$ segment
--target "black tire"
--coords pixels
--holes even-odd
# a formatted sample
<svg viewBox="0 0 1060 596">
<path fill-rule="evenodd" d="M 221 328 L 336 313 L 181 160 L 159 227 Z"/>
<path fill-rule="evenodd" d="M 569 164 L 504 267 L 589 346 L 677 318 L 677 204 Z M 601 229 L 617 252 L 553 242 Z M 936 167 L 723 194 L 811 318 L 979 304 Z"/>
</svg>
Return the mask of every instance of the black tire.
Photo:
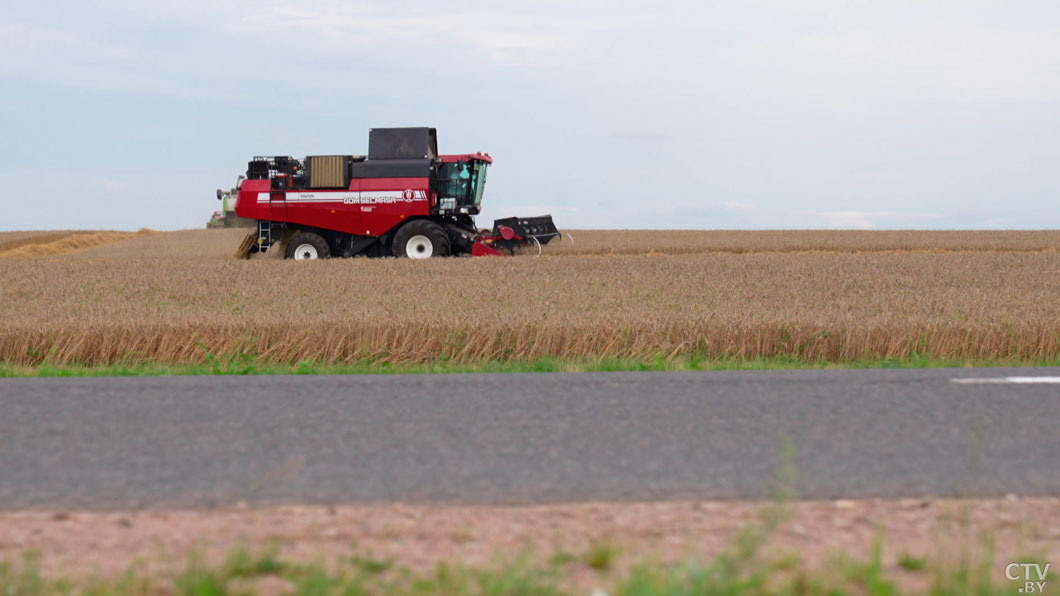
<svg viewBox="0 0 1060 596">
<path fill-rule="evenodd" d="M 329 258 L 330 254 L 328 243 L 320 236 L 314 233 L 303 232 L 296 235 L 289 241 L 285 253 L 285 259 L 305 260 L 324 259 Z"/>
<path fill-rule="evenodd" d="M 450 255 L 450 243 L 448 235 L 442 226 L 430 220 L 413 220 L 398 229 L 394 237 L 392 249 L 394 256 L 399 257 L 418 258 L 442 257 Z"/>
</svg>

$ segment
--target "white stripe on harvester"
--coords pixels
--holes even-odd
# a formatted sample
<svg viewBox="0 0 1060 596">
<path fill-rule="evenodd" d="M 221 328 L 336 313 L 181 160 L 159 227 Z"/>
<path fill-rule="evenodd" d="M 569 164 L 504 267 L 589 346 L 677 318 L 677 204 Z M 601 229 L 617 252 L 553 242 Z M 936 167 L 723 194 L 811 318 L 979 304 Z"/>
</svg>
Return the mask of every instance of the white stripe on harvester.
<svg viewBox="0 0 1060 596">
<path fill-rule="evenodd" d="M 953 378 L 950 382 L 964 384 L 1060 384 L 1060 377 L 1052 376 L 1013 376 L 1009 377 L 973 378 Z"/>
<path fill-rule="evenodd" d="M 356 203 L 359 201 L 360 192 L 328 192 L 324 193 L 319 192 L 315 193 L 285 193 L 287 203 L 312 202 L 319 202 L 323 203 L 330 202 L 341 203 L 345 202 Z M 266 192 L 259 192 L 257 198 L 257 203 L 270 203 L 270 193 Z"/>
</svg>

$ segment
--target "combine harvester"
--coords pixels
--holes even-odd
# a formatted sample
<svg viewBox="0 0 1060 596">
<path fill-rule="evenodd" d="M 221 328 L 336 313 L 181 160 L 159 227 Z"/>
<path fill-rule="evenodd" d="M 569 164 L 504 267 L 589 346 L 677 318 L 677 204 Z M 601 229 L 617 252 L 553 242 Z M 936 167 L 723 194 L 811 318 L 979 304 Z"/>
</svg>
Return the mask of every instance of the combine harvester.
<svg viewBox="0 0 1060 596">
<path fill-rule="evenodd" d="M 257 227 L 257 221 L 238 217 L 235 213 L 234 207 L 240 186 L 245 178 L 242 174 L 237 179 L 235 186 L 229 190 L 216 189 L 216 195 L 217 199 L 222 202 L 222 210 L 214 212 L 211 218 L 206 225 L 207 229 L 220 228 L 252 228 Z"/>
<path fill-rule="evenodd" d="M 368 156 L 338 155 L 312 156 L 299 160 L 284 156 L 256 157 L 249 162 L 246 179 L 240 182 L 234 208 L 237 217 L 257 220 L 257 231 L 246 236 L 236 255 L 246 259 L 254 252 L 265 252 L 276 244 L 284 250 L 284 257 L 299 260 L 358 256 L 426 258 L 466 254 L 478 256 L 513 254 L 517 248 L 531 244 L 540 247 L 560 235 L 550 215 L 535 217 L 514 217 L 496 220 L 492 230 L 478 230 L 473 219 L 480 211 L 487 169 L 493 160 L 488 153 L 438 155 L 435 128 L 370 128 Z"/>
</svg>

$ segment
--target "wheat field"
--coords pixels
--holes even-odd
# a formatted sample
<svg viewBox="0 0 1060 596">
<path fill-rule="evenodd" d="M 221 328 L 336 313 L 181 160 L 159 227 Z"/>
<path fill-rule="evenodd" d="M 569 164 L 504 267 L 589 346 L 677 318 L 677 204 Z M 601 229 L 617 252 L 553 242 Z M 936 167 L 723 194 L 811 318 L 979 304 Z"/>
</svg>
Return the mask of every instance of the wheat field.
<svg viewBox="0 0 1060 596">
<path fill-rule="evenodd" d="M 1060 232 L 860 232 L 574 231 L 574 239 L 548 245 L 542 258 L 363 259 L 293 262 L 262 255 L 245 262 L 230 257 L 244 230 L 199 230 L 138 234 L 67 254 L 0 252 L 0 270 L 5 281 L 0 291 L 0 363 L 11 365 L 136 363 L 201 363 L 211 354 L 246 354 L 260 361 L 342 363 L 372 361 L 396 364 L 443 361 L 459 363 L 550 357 L 561 359 L 753 358 L 779 356 L 840 362 L 872 358 L 900 358 L 915 353 L 954 359 L 1026 359 L 1060 357 Z M 10 238 L 0 233 L 0 251 L 8 240 L 28 245 L 26 236 Z"/>
</svg>

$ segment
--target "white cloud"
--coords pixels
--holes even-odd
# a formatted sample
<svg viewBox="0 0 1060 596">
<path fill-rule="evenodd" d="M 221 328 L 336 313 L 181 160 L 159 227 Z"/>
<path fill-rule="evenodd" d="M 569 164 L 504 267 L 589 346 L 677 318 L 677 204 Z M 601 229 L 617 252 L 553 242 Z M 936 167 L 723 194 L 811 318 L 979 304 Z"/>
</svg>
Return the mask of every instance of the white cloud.
<svg viewBox="0 0 1060 596">
<path fill-rule="evenodd" d="M 794 50 L 815 65 L 846 76 L 845 84 L 855 84 L 864 90 L 904 99 L 958 100 L 964 102 L 1031 101 L 1055 101 L 1060 98 L 1060 78 L 1056 77 L 1056 56 L 1060 54 L 1060 37 L 1041 31 L 1004 29 L 987 25 L 972 26 L 949 23 L 935 24 L 913 24 L 897 29 L 858 27 L 815 32 L 796 38 Z"/>
<path fill-rule="evenodd" d="M 181 58 L 154 48 L 135 47 L 89 36 L 73 27 L 45 26 L 0 21 L 0 77 L 37 81 L 67 88 L 77 88 L 143 95 L 157 95 L 193 99 L 215 98 L 218 91 L 198 81 L 187 80 L 187 65 L 180 69 Z M 193 68 L 209 69 L 209 65 L 194 64 Z M 223 68 L 215 63 L 214 68 Z"/>
<path fill-rule="evenodd" d="M 726 210 L 733 211 L 752 211 L 758 209 L 755 205 L 743 202 L 731 201 L 722 201 L 721 204 Z"/>
<path fill-rule="evenodd" d="M 104 176 L 100 176 L 95 179 L 97 187 L 102 190 L 110 192 L 122 190 L 126 188 L 125 184 L 115 179 Z"/>
<path fill-rule="evenodd" d="M 592 45 L 595 32 L 634 26 L 639 21 L 618 11 L 584 11 L 563 3 L 539 2 L 533 5 L 408 3 L 399 7 L 392 4 L 321 0 L 308 4 L 287 2 L 234 0 L 215 2 L 196 0 L 175 5 L 148 3 L 120 3 L 130 10 L 156 18 L 182 20 L 237 35 L 270 40 L 274 44 L 320 54 L 366 57 L 373 55 L 419 55 L 424 62 L 441 61 L 458 53 L 478 54 L 497 63 L 518 63 L 533 62 L 543 55 L 564 56 Z M 562 15 L 552 9 L 562 9 Z"/>
<path fill-rule="evenodd" d="M 832 211 L 817 214 L 825 221 L 825 227 L 835 229 L 851 229 L 868 230 L 877 229 L 881 227 L 894 227 L 903 228 L 913 226 L 918 223 L 929 222 L 943 218 L 943 214 L 914 213 L 887 211 Z"/>
<path fill-rule="evenodd" d="M 66 58 L 77 58 L 86 53 L 94 59 L 109 62 L 126 62 L 134 60 L 139 53 L 133 50 L 88 37 L 71 28 L 45 27 L 9 21 L 0 21 L 0 49 L 5 57 L 1 64 L 7 67 L 11 67 L 27 54 L 46 53 L 55 59 Z"/>
</svg>

